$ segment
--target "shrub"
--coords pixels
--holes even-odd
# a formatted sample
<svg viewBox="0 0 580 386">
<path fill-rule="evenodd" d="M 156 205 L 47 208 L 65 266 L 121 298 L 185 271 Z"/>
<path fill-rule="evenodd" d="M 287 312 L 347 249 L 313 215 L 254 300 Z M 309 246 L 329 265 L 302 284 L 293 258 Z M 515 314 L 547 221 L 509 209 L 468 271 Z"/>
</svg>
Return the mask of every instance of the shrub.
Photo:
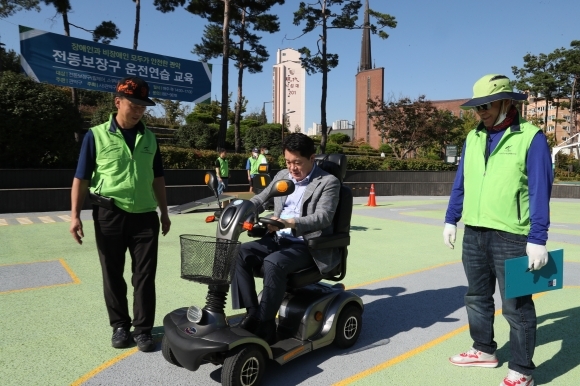
<svg viewBox="0 0 580 386">
<path fill-rule="evenodd" d="M 337 143 L 332 142 L 328 142 L 325 150 L 326 154 L 341 153 L 343 153 L 343 148 Z"/>
<path fill-rule="evenodd" d="M 185 119 L 187 125 L 193 125 L 198 122 L 201 122 L 207 124 L 216 123 L 216 121 L 215 117 L 210 114 L 204 113 L 192 113 L 188 115 L 187 115 Z"/>
<path fill-rule="evenodd" d="M 202 122 L 197 121 L 189 125 L 182 126 L 178 128 L 175 134 L 175 143 L 180 146 L 198 149 L 204 149 L 208 150 L 217 148 L 217 143 L 218 129 L 213 125 L 208 125 Z"/>
<path fill-rule="evenodd" d="M 347 170 L 380 170 L 383 159 L 374 157 L 362 156 L 349 156 L 347 159 Z"/>
<path fill-rule="evenodd" d="M 388 144 L 384 143 L 380 145 L 378 149 L 379 152 L 383 152 L 387 155 L 391 154 L 393 153 L 392 149 Z"/>
<path fill-rule="evenodd" d="M 337 144 L 342 144 L 350 141 L 350 137 L 347 135 L 343 133 L 336 133 L 329 135 L 328 139 L 330 141 L 328 142 L 333 142 Z"/>
<path fill-rule="evenodd" d="M 449 171 L 456 170 L 456 166 L 443 163 L 442 161 L 436 161 L 421 159 L 400 160 L 392 159 L 386 160 L 379 157 L 359 156 L 347 156 L 348 162 L 348 170 L 416 170 Z M 218 156 L 218 152 L 209 150 L 188 149 L 172 146 L 161 145 L 161 150 L 164 166 L 166 169 L 200 169 L 204 170 L 213 169 L 215 161 Z M 246 162 L 250 154 L 244 154 L 228 153 L 229 164 L 231 169 L 245 169 Z M 268 160 L 271 165 L 276 165 L 281 169 L 286 169 L 284 155 L 275 156 L 267 155 Z M 563 181 L 567 177 L 562 177 Z"/>
<path fill-rule="evenodd" d="M 26 76 L 6 71 L 0 79 L 0 167 L 10 168 L 75 167 L 79 147 L 75 140 L 75 132 L 80 131 L 82 126 L 81 116 L 77 108 L 73 106 L 69 96 L 64 89 L 54 86 L 36 82 Z"/>
<path fill-rule="evenodd" d="M 90 120 L 91 126 L 95 126 L 106 122 L 110 119 L 110 115 L 117 112 L 116 108 L 112 102 L 107 103 L 103 103 L 98 105 Z"/>
<path fill-rule="evenodd" d="M 380 170 L 404 170 L 427 171 L 452 171 L 457 169 L 456 165 L 451 164 L 447 164 L 442 161 L 438 160 L 422 159 L 406 159 L 402 160 L 392 159 L 387 159 L 383 161 Z"/>
<path fill-rule="evenodd" d="M 269 148 L 269 153 L 274 157 L 281 155 L 281 125 L 268 124 L 258 127 L 250 127 L 246 128 L 243 138 L 243 144 L 245 149 L 249 154 L 253 147 L 259 147 L 266 144 Z"/>
<path fill-rule="evenodd" d="M 213 170 L 215 161 L 219 155 L 216 151 L 208 150 L 186 149 L 173 146 L 167 146 L 161 145 L 160 147 L 164 168 L 171 169 L 209 169 Z M 245 169 L 246 161 L 248 157 L 248 154 L 227 153 L 227 157 L 230 169 Z"/>
</svg>

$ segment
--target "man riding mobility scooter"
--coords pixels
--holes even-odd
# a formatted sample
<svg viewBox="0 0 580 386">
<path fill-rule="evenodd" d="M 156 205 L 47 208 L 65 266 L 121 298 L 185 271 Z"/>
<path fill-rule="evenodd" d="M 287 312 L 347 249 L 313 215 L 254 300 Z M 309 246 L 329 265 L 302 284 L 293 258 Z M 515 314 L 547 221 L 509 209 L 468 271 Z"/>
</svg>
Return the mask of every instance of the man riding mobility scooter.
<svg viewBox="0 0 580 386">
<path fill-rule="evenodd" d="M 222 365 L 222 385 L 258 385 L 264 373 L 267 359 L 272 359 L 282 364 L 304 354 L 332 343 L 341 348 L 348 348 L 355 344 L 361 332 L 363 305 L 362 300 L 356 295 L 346 290 L 342 283 L 331 285 L 319 280 L 341 281 L 346 272 L 347 247 L 350 242 L 349 234 L 353 200 L 351 190 L 343 184 L 340 189 L 340 197 L 333 221 L 334 231 L 332 235 L 308 239 L 309 248 L 317 249 L 340 248 L 342 255 L 341 263 L 328 273 L 322 275 L 313 260 L 312 266 L 289 275 L 285 297 L 279 309 L 277 330 L 278 341 L 271 345 L 257 336 L 235 325 L 229 325 L 224 310 L 236 256 L 240 247 L 239 236 L 246 229 L 251 237 L 262 236 L 267 230 L 258 223 L 274 225 L 281 229 L 284 224 L 269 218 L 259 218 L 254 204 L 247 200 L 236 200 L 224 209 L 219 219 L 215 238 L 196 235 L 181 235 L 181 278 L 209 285 L 205 308 L 194 306 L 177 309 L 164 317 L 165 334 L 162 343 L 162 354 L 167 361 L 195 372 L 204 361 Z M 346 159 L 344 155 L 333 154 L 316 156 L 317 165 L 342 181 L 346 173 Z M 266 200 L 291 194 L 295 189 L 292 180 L 279 180 L 274 182 Z M 217 194 L 217 180 L 213 172 L 207 172 L 205 183 Z M 263 272 L 254 271 L 254 276 L 261 277 Z"/>
</svg>

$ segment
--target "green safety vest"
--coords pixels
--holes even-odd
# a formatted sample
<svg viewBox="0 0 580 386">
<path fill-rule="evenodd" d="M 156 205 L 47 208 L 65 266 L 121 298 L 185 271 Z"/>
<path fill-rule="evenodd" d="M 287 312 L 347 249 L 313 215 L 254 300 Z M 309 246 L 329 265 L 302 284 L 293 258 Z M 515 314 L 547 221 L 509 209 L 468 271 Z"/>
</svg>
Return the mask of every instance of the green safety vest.
<svg viewBox="0 0 580 386">
<path fill-rule="evenodd" d="M 218 157 L 219 165 L 220 163 L 219 169 L 220 177 L 224 178 L 228 178 L 229 176 L 229 166 L 228 161 L 227 159 L 223 159 L 220 157 Z"/>
<path fill-rule="evenodd" d="M 528 178 L 526 166 L 526 160 L 531 143 L 534 137 L 540 129 L 529 123 L 520 117 L 519 124 L 513 125 L 505 131 L 497 146 L 489 156 L 486 167 L 485 160 L 485 153 L 487 137 L 486 131 L 478 128 L 469 133 L 466 140 L 465 154 L 463 154 L 464 170 L 464 201 L 462 217 L 465 224 L 473 226 L 484 227 L 522 235 L 528 235 L 530 228 Z"/>
<path fill-rule="evenodd" d="M 250 166 L 250 174 L 253 175 L 258 174 L 258 168 L 260 164 L 259 159 L 260 161 L 260 157 L 259 156 L 256 158 L 251 157 L 249 158 Z"/>
<path fill-rule="evenodd" d="M 116 206 L 130 213 L 142 213 L 156 211 L 157 203 L 152 185 L 154 180 L 153 163 L 154 157 L 157 150 L 157 143 L 154 134 L 145 127 L 143 133 L 138 130 L 133 154 L 129 149 L 120 130 L 111 131 L 112 113 L 109 120 L 110 121 L 91 128 L 95 141 L 96 163 L 90 184 L 90 190 L 104 196 L 113 198 Z"/>
</svg>

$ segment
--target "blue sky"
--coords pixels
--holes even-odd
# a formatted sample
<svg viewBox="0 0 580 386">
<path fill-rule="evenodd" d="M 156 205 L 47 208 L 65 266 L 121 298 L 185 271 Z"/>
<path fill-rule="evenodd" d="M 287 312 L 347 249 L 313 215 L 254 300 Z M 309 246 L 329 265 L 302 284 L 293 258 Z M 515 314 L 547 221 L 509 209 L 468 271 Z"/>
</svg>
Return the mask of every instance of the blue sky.
<svg viewBox="0 0 580 386">
<path fill-rule="evenodd" d="M 387 31 L 390 36 L 386 41 L 372 36 L 372 55 L 377 67 L 385 67 L 385 95 L 397 98 L 404 96 L 415 98 L 422 94 L 433 100 L 466 98 L 471 96 L 471 87 L 478 78 L 489 73 L 500 73 L 512 77 L 511 66 L 522 66 L 525 53 L 548 53 L 559 47 L 568 47 L 572 40 L 580 40 L 580 0 L 477 1 L 469 0 L 410 0 L 404 1 L 370 0 L 370 8 L 396 16 L 398 27 Z M 154 9 L 152 0 L 142 0 L 139 50 L 192 60 L 199 60 L 191 51 L 194 44 L 199 43 L 205 21 L 181 9 L 169 14 L 162 14 Z M 340 119 L 354 120 L 354 79 L 360 58 L 361 30 L 329 32 L 329 52 L 339 54 L 339 66 L 329 73 L 327 112 L 327 124 Z M 280 17 L 281 32 L 265 35 L 261 42 L 269 49 L 270 57 L 261 74 L 245 74 L 244 94 L 249 101 L 248 111 L 261 110 L 263 102 L 271 100 L 272 86 L 272 67 L 275 63 L 276 50 L 282 48 L 315 47 L 317 34 L 312 33 L 291 41 L 301 34 L 301 27 L 292 25 L 293 13 L 298 8 L 299 0 L 286 0 L 285 5 L 271 9 Z M 113 20 L 121 30 L 121 36 L 111 44 L 128 48 L 132 48 L 135 8 L 132 0 L 71 0 L 73 10 L 69 16 L 70 22 L 90 29 L 105 20 Z M 43 6 L 41 12 L 28 11 L 0 20 L 0 41 L 6 44 L 7 49 L 19 50 L 18 24 L 56 33 L 63 33 L 62 18 L 56 15 L 53 7 Z M 306 79 L 306 123 L 308 127 L 320 120 L 321 74 L 314 74 Z M 221 98 L 221 58 L 213 62 L 212 98 Z M 229 88 L 236 94 L 237 72 L 230 64 Z M 75 37 L 90 40 L 92 35 L 72 27 L 71 34 Z"/>
</svg>

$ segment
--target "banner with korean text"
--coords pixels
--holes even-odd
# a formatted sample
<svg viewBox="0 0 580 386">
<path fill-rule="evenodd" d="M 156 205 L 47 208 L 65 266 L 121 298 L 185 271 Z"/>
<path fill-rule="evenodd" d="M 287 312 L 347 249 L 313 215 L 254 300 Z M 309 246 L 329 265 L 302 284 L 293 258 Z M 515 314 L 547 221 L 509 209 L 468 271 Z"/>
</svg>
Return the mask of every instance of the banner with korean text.
<svg viewBox="0 0 580 386">
<path fill-rule="evenodd" d="M 21 53 L 21 64 L 26 74 L 37 81 L 58 85 L 99 91 L 114 92 L 119 79 L 129 76 L 137 76 L 147 81 L 150 87 L 150 97 L 199 103 L 211 98 L 211 65 L 201 62 L 186 60 L 103 44 L 47 32 L 19 25 Z"/>
</svg>

